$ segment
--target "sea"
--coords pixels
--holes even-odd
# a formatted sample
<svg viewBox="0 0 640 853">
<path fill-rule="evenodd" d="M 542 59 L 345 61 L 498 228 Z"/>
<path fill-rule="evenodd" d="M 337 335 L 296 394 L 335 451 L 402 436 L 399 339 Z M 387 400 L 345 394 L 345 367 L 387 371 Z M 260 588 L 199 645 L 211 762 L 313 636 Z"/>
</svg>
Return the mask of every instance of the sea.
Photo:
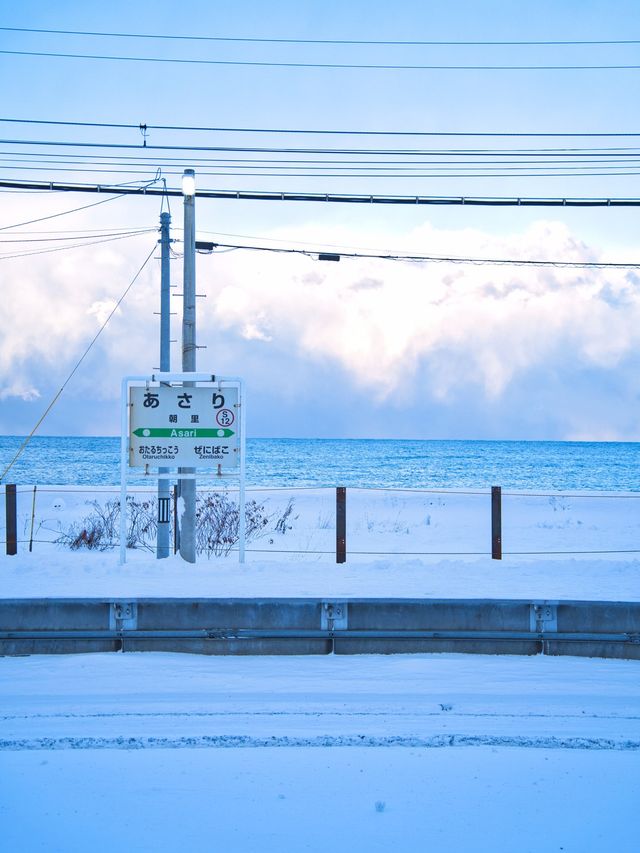
<svg viewBox="0 0 640 853">
<path fill-rule="evenodd" d="M 640 492 L 640 443 L 602 442 L 328 439 L 254 439 L 247 439 L 246 482 L 250 485 L 268 487 L 440 488 L 483 489 L 492 486 L 522 490 L 583 490 Z M 2 476 L 2 482 L 23 485 L 116 485 L 120 482 L 120 440 L 116 437 L 34 436 L 6 475 Z M 16 436 L 0 436 L 0 476 L 10 463 L 24 439 Z M 132 484 L 150 482 L 141 477 L 128 480 Z"/>
</svg>

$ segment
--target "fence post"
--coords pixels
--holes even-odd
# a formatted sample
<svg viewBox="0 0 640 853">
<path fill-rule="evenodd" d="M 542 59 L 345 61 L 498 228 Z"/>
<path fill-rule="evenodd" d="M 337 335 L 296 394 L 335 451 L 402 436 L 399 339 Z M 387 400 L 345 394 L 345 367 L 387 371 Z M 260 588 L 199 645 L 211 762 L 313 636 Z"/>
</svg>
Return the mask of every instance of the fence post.
<svg viewBox="0 0 640 853">
<path fill-rule="evenodd" d="M 336 487 L 336 563 L 346 563 L 346 487 Z"/>
<path fill-rule="evenodd" d="M 492 559 L 502 560 L 502 533 L 501 510 L 501 487 L 497 486 L 491 487 L 491 524 L 492 546 Z"/>
<path fill-rule="evenodd" d="M 17 509 L 16 484 L 6 484 L 5 489 L 6 523 L 6 555 L 17 555 Z"/>
<path fill-rule="evenodd" d="M 34 523 L 35 515 L 36 497 L 37 487 L 38 486 L 34 485 L 33 490 L 32 505 L 31 520 L 30 529 L 29 550 L 30 554 L 32 551 L 33 541 Z"/>
</svg>

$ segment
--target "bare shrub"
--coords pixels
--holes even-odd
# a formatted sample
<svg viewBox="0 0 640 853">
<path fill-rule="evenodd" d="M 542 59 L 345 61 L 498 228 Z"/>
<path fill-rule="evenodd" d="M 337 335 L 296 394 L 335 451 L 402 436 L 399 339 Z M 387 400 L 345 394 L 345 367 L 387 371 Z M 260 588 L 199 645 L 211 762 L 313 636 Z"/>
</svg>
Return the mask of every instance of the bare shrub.
<svg viewBox="0 0 640 853">
<path fill-rule="evenodd" d="M 231 500 L 226 493 L 216 492 L 198 496 L 196 506 L 196 551 L 208 555 L 227 555 L 239 540 L 239 526 L 240 514 L 238 504 Z M 259 535 L 268 526 L 270 519 L 263 504 L 251 499 L 245 506 L 245 537 L 247 541 Z"/>
<path fill-rule="evenodd" d="M 293 510 L 294 502 L 293 498 L 289 498 L 287 505 L 280 517 L 277 520 L 274 526 L 274 530 L 282 534 L 285 534 L 287 530 L 292 530 L 292 525 L 290 522 L 290 518 Z"/>
<path fill-rule="evenodd" d="M 73 524 L 55 540 L 56 544 L 64 545 L 73 550 L 86 549 L 104 551 L 119 544 L 120 508 L 120 499 L 112 499 L 103 504 L 96 500 L 88 502 L 93 510 L 79 522 Z M 138 502 L 133 496 L 127 496 L 127 518 L 126 547 L 131 548 L 150 548 L 156 537 L 157 529 L 157 506 L 155 498 Z"/>
<path fill-rule="evenodd" d="M 201 554 L 220 556 L 228 554 L 239 541 L 239 505 L 224 492 L 198 494 L 196 502 L 196 551 Z M 88 502 L 91 512 L 58 536 L 54 543 L 76 550 L 84 549 L 104 551 L 119 545 L 120 531 L 120 502 L 117 498 L 101 503 L 96 500 Z M 126 547 L 153 549 L 156 540 L 158 527 L 156 497 L 140 501 L 130 494 L 127 499 Z M 283 534 L 292 528 L 293 499 L 290 499 L 282 513 L 276 519 L 274 514 L 269 514 L 264 504 L 253 500 L 247 502 L 245 508 L 245 537 L 247 542 L 266 532 L 272 522 L 274 530 Z"/>
</svg>

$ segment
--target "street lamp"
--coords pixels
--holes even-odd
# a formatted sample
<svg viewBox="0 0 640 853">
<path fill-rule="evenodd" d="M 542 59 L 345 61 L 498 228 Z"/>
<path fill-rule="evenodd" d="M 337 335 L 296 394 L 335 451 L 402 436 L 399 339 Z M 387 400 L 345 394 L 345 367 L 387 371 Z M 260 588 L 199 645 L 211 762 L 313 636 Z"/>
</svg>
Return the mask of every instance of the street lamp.
<svg viewBox="0 0 640 853">
<path fill-rule="evenodd" d="M 195 196 L 196 189 L 195 180 L 195 171 L 192 169 L 185 169 L 183 174 L 182 185 L 182 190 L 183 196 L 188 197 Z"/>
<path fill-rule="evenodd" d="M 196 342 L 195 247 L 195 170 L 185 168 L 182 183 L 184 214 L 184 246 L 183 291 L 182 358 L 182 373 L 196 372 Z M 180 494 L 183 500 L 183 510 L 180 528 L 180 552 L 183 559 L 194 564 L 196 559 L 195 540 L 196 493 L 196 479 L 182 479 L 180 483 Z M 195 468 L 180 468 L 183 473 L 195 474 Z M 184 387 L 192 387 L 194 383 L 185 382 Z"/>
</svg>

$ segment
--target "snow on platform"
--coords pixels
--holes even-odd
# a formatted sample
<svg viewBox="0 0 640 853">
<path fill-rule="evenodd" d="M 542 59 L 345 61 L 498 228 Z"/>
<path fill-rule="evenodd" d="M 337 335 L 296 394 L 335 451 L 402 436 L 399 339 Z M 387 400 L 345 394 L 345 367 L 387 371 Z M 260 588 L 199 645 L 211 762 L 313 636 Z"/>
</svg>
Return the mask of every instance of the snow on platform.
<svg viewBox="0 0 640 853">
<path fill-rule="evenodd" d="M 236 555 L 189 564 L 176 556 L 161 561 L 144 552 L 129 552 L 125 566 L 119 565 L 117 553 L 76 553 L 52 548 L 0 558 L 0 598 L 51 598 L 198 597 L 235 598 L 250 597 L 305 598 L 467 598 L 612 601 L 640 602 L 640 560 L 607 559 L 513 558 L 496 561 L 489 558 L 432 560 L 391 558 L 341 564 L 329 561 L 289 560 L 256 560 L 250 555 L 247 563 L 239 566 Z"/>
</svg>

